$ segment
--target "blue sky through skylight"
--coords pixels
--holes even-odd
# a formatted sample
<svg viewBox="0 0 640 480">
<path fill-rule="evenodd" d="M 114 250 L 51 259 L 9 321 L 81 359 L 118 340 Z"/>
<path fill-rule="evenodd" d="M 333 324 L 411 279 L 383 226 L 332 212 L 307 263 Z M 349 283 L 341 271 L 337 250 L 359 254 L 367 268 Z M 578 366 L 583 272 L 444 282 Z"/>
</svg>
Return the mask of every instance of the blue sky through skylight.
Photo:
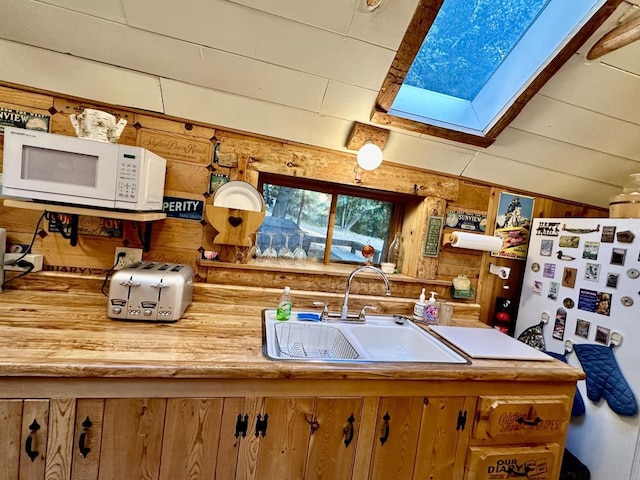
<svg viewBox="0 0 640 480">
<path fill-rule="evenodd" d="M 606 0 L 445 0 L 388 112 L 391 115 L 430 125 L 477 135 L 484 135 L 528 85 L 556 55 L 581 26 L 585 24 Z"/>
<path fill-rule="evenodd" d="M 467 100 L 473 100 L 501 63 L 548 2 L 550 0 L 445 0 L 405 80 L 405 84 Z"/>
</svg>

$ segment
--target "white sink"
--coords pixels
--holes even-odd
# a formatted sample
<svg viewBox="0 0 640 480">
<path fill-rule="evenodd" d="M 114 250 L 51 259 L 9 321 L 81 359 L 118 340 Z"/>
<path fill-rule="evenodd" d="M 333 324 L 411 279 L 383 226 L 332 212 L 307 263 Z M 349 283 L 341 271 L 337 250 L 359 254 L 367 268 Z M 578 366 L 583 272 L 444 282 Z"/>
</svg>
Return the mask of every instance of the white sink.
<svg viewBox="0 0 640 480">
<path fill-rule="evenodd" d="M 433 336 L 410 321 L 399 326 L 392 315 L 367 315 L 366 323 L 324 322 L 300 321 L 297 314 L 309 312 L 293 312 L 289 321 L 282 322 L 275 319 L 275 310 L 263 310 L 263 351 L 266 357 L 275 360 L 315 361 L 325 363 L 342 362 L 404 362 L 465 364 L 469 361 Z"/>
</svg>

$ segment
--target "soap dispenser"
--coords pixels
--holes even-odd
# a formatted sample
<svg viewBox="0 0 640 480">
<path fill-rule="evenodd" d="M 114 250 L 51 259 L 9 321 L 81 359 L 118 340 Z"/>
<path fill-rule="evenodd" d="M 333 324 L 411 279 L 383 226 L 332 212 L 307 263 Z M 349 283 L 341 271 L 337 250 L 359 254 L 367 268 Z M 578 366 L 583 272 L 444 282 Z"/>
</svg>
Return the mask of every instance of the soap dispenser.
<svg viewBox="0 0 640 480">
<path fill-rule="evenodd" d="M 438 323 L 439 306 L 435 298 L 437 293 L 432 291 L 430 297 L 427 301 L 424 311 L 424 319 L 427 324 L 433 325 Z"/>
<path fill-rule="evenodd" d="M 286 286 L 282 295 L 279 303 L 277 307 L 276 315 L 276 319 L 282 321 L 290 320 L 291 313 L 292 307 L 292 303 L 290 291 L 290 287 Z"/>
<path fill-rule="evenodd" d="M 425 288 L 423 288 L 418 300 L 415 302 L 413 312 L 413 319 L 420 321 L 425 321 L 425 310 L 427 305 L 425 301 L 426 296 L 425 295 Z"/>
</svg>

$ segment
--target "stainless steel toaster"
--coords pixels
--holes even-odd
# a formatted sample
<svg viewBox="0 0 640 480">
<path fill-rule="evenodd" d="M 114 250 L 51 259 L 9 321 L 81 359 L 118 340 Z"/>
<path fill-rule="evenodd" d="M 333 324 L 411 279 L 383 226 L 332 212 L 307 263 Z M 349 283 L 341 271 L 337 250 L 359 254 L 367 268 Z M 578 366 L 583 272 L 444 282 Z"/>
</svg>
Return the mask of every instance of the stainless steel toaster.
<svg viewBox="0 0 640 480">
<path fill-rule="evenodd" d="M 109 287 L 108 315 L 113 319 L 147 321 L 170 322 L 179 320 L 192 300 L 193 290 L 193 270 L 189 265 L 167 263 L 149 262 L 138 262 L 114 272 Z"/>
</svg>

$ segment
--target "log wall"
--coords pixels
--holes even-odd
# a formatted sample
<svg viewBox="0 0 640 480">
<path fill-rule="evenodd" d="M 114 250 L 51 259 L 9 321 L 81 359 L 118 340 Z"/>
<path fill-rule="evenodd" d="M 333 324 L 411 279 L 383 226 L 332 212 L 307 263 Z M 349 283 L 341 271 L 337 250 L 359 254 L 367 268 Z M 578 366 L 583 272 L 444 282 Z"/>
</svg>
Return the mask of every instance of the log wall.
<svg viewBox="0 0 640 480">
<path fill-rule="evenodd" d="M 443 216 L 451 209 L 487 214 L 487 231 L 491 233 L 500 192 L 505 191 L 535 197 L 535 217 L 564 216 L 607 217 L 606 210 L 477 182 L 385 161 L 377 170 L 363 173 L 362 183 L 357 183 L 354 175 L 355 155 L 321 149 L 289 142 L 285 139 L 272 139 L 141 111 L 9 86 L 0 86 L 0 107 L 50 115 L 52 133 L 75 136 L 68 116 L 88 108 L 98 108 L 128 120 L 119 143 L 144 147 L 168 159 L 165 196 L 197 200 L 210 204 L 209 184 L 211 173 L 228 175 L 231 180 L 240 179 L 257 186 L 262 172 L 297 177 L 301 177 L 406 194 L 408 199 L 402 231 L 405 249 L 404 275 L 392 275 L 394 295 L 415 299 L 422 288 L 435 289 L 443 299 L 449 297 L 451 279 L 462 272 L 471 279 L 477 295 L 465 302 L 480 304 L 481 319 L 490 320 L 495 296 L 518 297 L 524 262 L 492 257 L 488 254 L 442 246 L 437 257 L 421 256 L 426 230 L 426 218 L 431 215 Z M 212 283 L 278 287 L 292 283 L 296 288 L 338 293 L 344 291 L 345 278 L 351 268 L 314 267 L 303 270 L 264 268 L 243 264 L 243 253 L 234 247 L 215 245 L 212 240 L 216 233 L 206 221 L 169 218 L 152 223 L 151 249 L 142 256 L 144 260 L 184 263 L 192 266 L 197 273 L 196 281 Z M 142 248 L 138 223 L 124 220 L 120 238 L 88 234 L 80 235 L 78 245 L 74 247 L 58 233 L 51 232 L 48 223 L 41 221 L 32 251 L 44 255 L 45 270 L 71 272 L 77 274 L 105 272 L 113 263 L 115 248 L 121 246 Z M 1 206 L 0 225 L 8 230 L 8 245 L 30 243 L 40 212 Z M 507 283 L 488 273 L 489 263 L 512 267 L 512 278 Z M 366 278 L 354 285 L 355 293 L 376 294 L 378 284 Z M 98 217 L 81 217 L 81 224 L 94 231 L 105 226 Z M 224 262 L 202 261 L 203 250 L 219 251 Z M 217 163 L 213 162 L 215 145 L 219 146 Z"/>
</svg>

